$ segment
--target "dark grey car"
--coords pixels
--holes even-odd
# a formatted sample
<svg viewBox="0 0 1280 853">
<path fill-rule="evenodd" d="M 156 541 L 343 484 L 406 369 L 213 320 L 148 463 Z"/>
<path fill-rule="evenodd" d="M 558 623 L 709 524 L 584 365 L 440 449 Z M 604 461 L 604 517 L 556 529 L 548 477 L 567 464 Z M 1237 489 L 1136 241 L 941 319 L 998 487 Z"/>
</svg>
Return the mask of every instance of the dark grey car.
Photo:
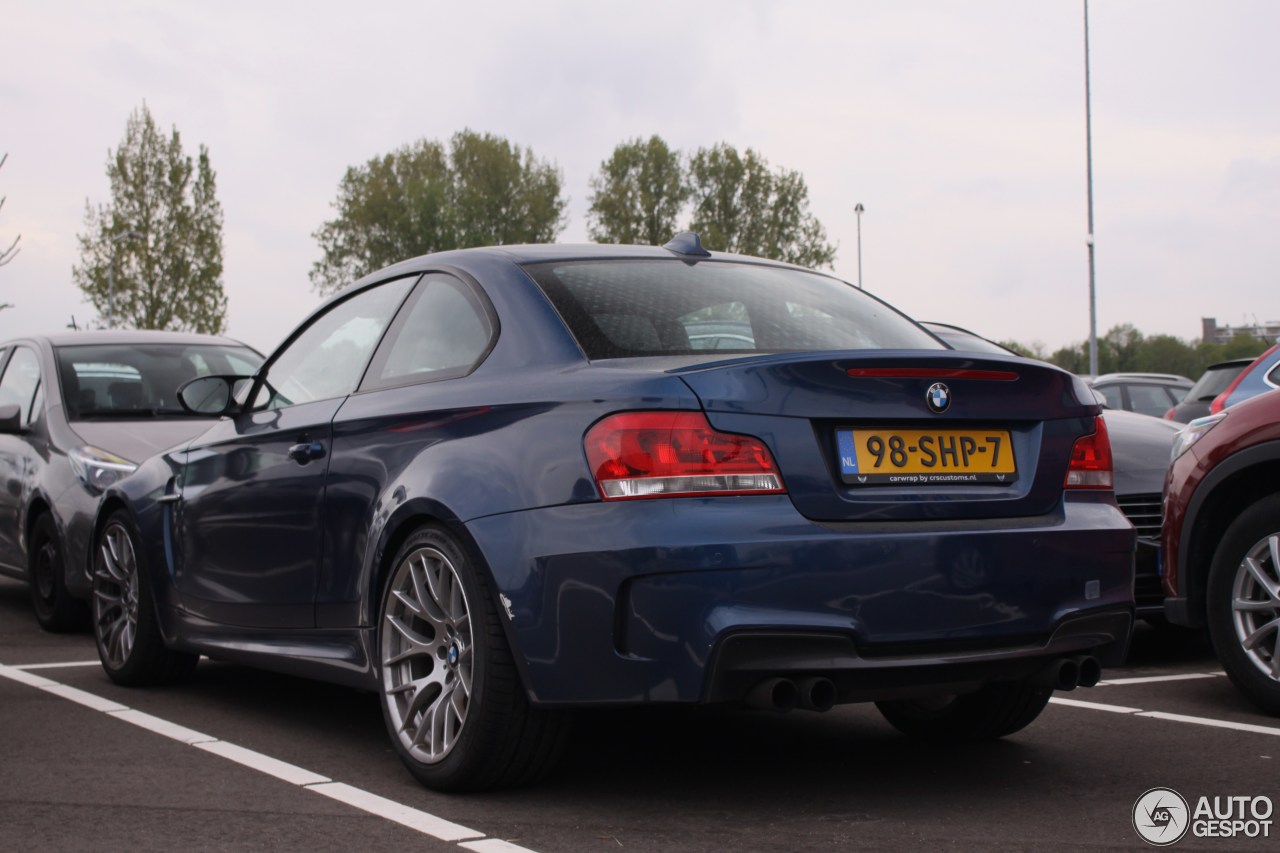
<svg viewBox="0 0 1280 853">
<path fill-rule="evenodd" d="M 210 420 L 187 413 L 176 402 L 177 387 L 200 375 L 255 372 L 263 356 L 236 340 L 208 335 L 130 331 L 99 331 L 15 338 L 0 347 L 0 573 L 30 582 L 33 606 L 39 623 L 48 630 L 68 630 L 87 624 L 86 600 L 91 586 L 88 555 L 93 520 L 101 490 L 133 471 L 137 462 L 207 430 Z"/>
<path fill-rule="evenodd" d="M 1238 358 L 1210 365 L 1199 378 L 1181 401 L 1164 414 L 1165 419 L 1184 424 L 1196 419 L 1210 414 L 1211 405 L 1216 397 L 1226 390 L 1232 383 L 1256 359 L 1250 358 Z"/>
</svg>

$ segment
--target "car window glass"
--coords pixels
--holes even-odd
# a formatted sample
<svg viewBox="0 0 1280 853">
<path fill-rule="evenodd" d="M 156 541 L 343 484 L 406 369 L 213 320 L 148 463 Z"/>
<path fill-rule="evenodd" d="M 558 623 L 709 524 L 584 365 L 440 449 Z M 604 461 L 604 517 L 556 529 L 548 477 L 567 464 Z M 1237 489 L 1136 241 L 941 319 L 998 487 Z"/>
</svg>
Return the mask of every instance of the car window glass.
<svg viewBox="0 0 1280 853">
<path fill-rule="evenodd" d="M 1129 399 L 1134 412 L 1160 417 L 1172 406 L 1177 402 L 1176 395 L 1161 386 L 1149 385 L 1130 385 L 1129 390 Z"/>
<path fill-rule="evenodd" d="M 177 402 L 177 390 L 192 378 L 212 374 L 250 375 L 262 359 L 255 351 L 243 346 L 202 343 L 123 343 L 57 346 L 56 354 L 64 408 L 70 420 L 184 417 L 190 416 Z"/>
<path fill-rule="evenodd" d="M 35 405 L 38 399 L 38 392 L 40 384 L 40 372 L 38 358 L 34 351 L 26 347 L 18 346 L 15 350 L 0 380 L 0 405 L 9 404 L 17 404 L 21 411 L 21 425 L 25 426 L 38 417 Z"/>
<path fill-rule="evenodd" d="M 483 303 L 467 285 L 448 275 L 431 275 L 424 279 L 421 292 L 396 325 L 388 342 L 374 360 L 368 387 L 379 387 L 452 377 L 468 373 L 489 348 L 493 328 Z"/>
<path fill-rule="evenodd" d="M 1106 401 L 1106 407 L 1119 410 L 1124 408 L 1122 394 L 1121 386 L 1104 386 L 1104 387 L 1094 389 L 1102 394 Z"/>
<path fill-rule="evenodd" d="M 902 348 L 940 350 L 943 345 L 900 313 L 866 293 L 834 278 L 797 269 L 749 263 L 710 261 L 688 264 L 678 259 L 646 260 L 573 261 L 531 265 L 525 268 L 546 294 L 589 359 L 691 354 L 712 349 L 731 352 L 803 352 L 842 349 Z"/>
<path fill-rule="evenodd" d="M 251 408 L 276 408 L 347 395 L 356 388 L 372 353 L 415 279 L 402 278 L 365 290 L 335 305 L 313 322 L 275 358 Z"/>
<path fill-rule="evenodd" d="M 1246 367 L 1248 363 L 1236 365 L 1231 365 L 1217 368 L 1211 367 L 1200 377 L 1185 397 L 1190 400 L 1211 399 L 1226 389 L 1231 383 Z"/>
<path fill-rule="evenodd" d="M 754 333 L 744 303 L 734 300 L 704 307 L 679 317 L 678 322 L 682 325 L 690 348 L 696 350 L 712 350 L 755 349 Z"/>
</svg>

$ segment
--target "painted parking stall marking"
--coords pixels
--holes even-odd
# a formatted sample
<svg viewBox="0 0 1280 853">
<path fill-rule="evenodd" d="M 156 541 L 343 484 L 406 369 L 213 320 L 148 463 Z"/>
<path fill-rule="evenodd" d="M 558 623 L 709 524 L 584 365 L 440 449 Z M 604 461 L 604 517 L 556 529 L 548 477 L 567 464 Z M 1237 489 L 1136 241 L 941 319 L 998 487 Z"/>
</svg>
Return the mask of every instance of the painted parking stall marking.
<svg viewBox="0 0 1280 853">
<path fill-rule="evenodd" d="M 63 684 L 31 671 L 94 665 L 100 665 L 97 661 L 18 666 L 0 665 L 0 677 L 44 691 L 154 733 L 234 762 L 248 768 L 321 795 L 445 842 L 454 842 L 476 853 L 535 853 L 527 849 L 500 839 L 486 838 L 485 834 L 421 810 L 410 807 L 261 753 L 146 713 L 92 693 Z"/>
<path fill-rule="evenodd" d="M 1049 700 L 1052 704 L 1083 709 L 1125 714 L 1162 720 L 1267 735 L 1280 736 L 1280 727 L 1234 722 L 1210 718 L 1156 711 L 1149 711 L 1139 708 L 1078 700 L 1055 696 Z M 1103 680 L 1099 682 L 1098 687 L 1136 685 L 1225 677 L 1225 671 L 1184 673 L 1161 676 L 1139 677 Z"/>
</svg>

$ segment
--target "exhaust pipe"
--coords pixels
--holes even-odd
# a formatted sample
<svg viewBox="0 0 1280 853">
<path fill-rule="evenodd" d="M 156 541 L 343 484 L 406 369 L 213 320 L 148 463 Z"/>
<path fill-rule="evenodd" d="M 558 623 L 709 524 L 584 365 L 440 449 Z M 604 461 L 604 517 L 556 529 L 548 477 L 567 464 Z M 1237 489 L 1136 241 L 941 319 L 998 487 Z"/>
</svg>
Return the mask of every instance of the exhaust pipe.
<svg viewBox="0 0 1280 853">
<path fill-rule="evenodd" d="M 799 692 L 794 682 L 784 678 L 770 678 L 757 683 L 748 693 L 745 700 L 749 707 L 785 712 L 795 708 L 799 700 Z"/>
<path fill-rule="evenodd" d="M 1075 689 L 1080 683 L 1080 667 L 1076 660 L 1071 658 L 1061 658 L 1051 662 L 1038 672 L 1032 679 L 1034 683 L 1056 690 L 1067 691 Z"/>
<path fill-rule="evenodd" d="M 808 710 L 823 712 L 830 710 L 834 705 L 837 697 L 835 685 L 830 679 L 823 677 L 809 677 L 800 680 L 797 685 L 799 707 Z"/>
<path fill-rule="evenodd" d="M 1101 679 L 1101 665 L 1097 658 L 1090 655 L 1083 655 L 1075 658 L 1078 671 L 1078 686 L 1086 688 L 1096 686 Z"/>
</svg>

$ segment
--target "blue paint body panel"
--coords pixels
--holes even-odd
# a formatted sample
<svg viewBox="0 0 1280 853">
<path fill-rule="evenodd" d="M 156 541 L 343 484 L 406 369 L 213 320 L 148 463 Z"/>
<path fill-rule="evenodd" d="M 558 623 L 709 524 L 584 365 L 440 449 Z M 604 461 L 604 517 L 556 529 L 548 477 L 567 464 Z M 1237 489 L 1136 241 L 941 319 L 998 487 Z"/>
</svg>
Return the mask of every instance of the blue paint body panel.
<svg viewBox="0 0 1280 853">
<path fill-rule="evenodd" d="M 495 336 L 482 359 L 462 376 L 384 387 L 273 410 L 232 413 L 190 444 L 151 459 L 105 496 L 97 524 L 122 508 L 138 522 L 165 638 L 174 647 L 369 689 L 378 689 L 377 639 L 383 584 L 399 541 L 423 523 L 443 526 L 467 550 L 495 602 L 527 693 L 534 702 L 556 706 L 736 700 L 760 674 L 826 673 L 839 683 L 842 701 L 940 689 L 970 689 L 992 680 L 1024 678 L 1054 656 L 1090 652 L 1114 659 L 1124 651 L 1133 610 L 1134 533 L 1109 491 L 1066 492 L 1062 486 L 1075 441 L 1092 432 L 1099 408 L 1070 375 L 1034 361 L 933 349 L 923 332 L 920 348 L 722 354 L 693 352 L 592 361 L 523 265 L 572 260 L 676 260 L 664 250 L 625 247 L 513 247 L 453 252 L 412 260 L 353 285 L 346 296 L 408 274 L 440 273 L 476 289 L 491 310 Z M 602 501 L 584 450 L 586 430 L 611 413 L 654 410 L 701 411 L 715 430 L 757 437 L 774 457 L 787 494 Z M 920 426 L 1007 429 L 1019 464 L 1016 483 L 913 487 L 851 485 L 842 480 L 839 430 Z M 933 372 L 948 377 L 950 406 L 939 415 L 927 407 Z M 290 455 L 298 444 L 319 449 L 301 460 Z M 994 372 L 1013 373 L 1015 382 L 978 378 Z M 342 294 L 316 310 L 318 317 L 343 300 Z"/>
</svg>

